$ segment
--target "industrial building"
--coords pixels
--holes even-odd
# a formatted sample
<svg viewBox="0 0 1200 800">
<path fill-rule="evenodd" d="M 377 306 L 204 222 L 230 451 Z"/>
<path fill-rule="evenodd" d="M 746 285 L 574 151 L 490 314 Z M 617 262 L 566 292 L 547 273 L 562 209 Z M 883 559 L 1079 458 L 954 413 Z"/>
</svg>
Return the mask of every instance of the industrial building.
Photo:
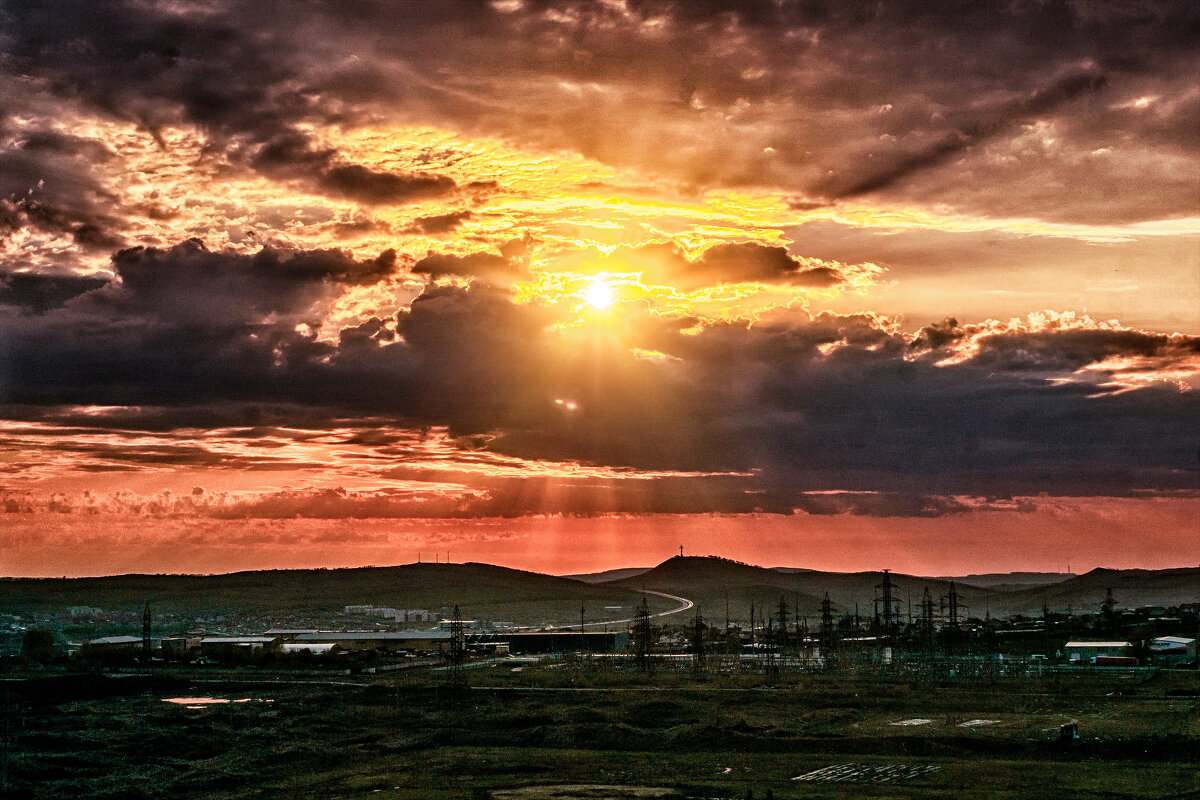
<svg viewBox="0 0 1200 800">
<path fill-rule="evenodd" d="M 449 631 L 393 631 L 307 632 L 288 637 L 291 644 L 333 644 L 344 650 L 352 652 L 371 651 L 397 652 L 402 651 L 440 651 L 448 646 L 452 636 Z"/>
<path fill-rule="evenodd" d="M 466 643 L 469 648 L 507 645 L 512 654 L 533 654 L 560 653 L 572 651 L 585 651 L 595 653 L 612 653 L 625 649 L 628 644 L 628 632 L 586 632 L 554 631 L 550 632 L 504 632 L 467 634 Z"/>
<path fill-rule="evenodd" d="M 244 661 L 256 660 L 269 652 L 279 652 L 281 642 L 277 637 L 259 636 L 245 636 L 241 637 L 207 637 L 200 640 L 199 644 L 200 652 L 203 657 L 221 660 Z"/>
<path fill-rule="evenodd" d="M 1162 636 L 1154 639 L 1150 644 L 1150 657 L 1151 663 L 1157 666 L 1178 667 L 1191 664 L 1197 660 L 1197 640 L 1193 638 L 1173 636 Z"/>
<path fill-rule="evenodd" d="M 115 656 L 135 656 L 140 652 L 143 642 L 142 637 L 134 636 L 108 636 L 90 640 L 81 647 L 80 655 L 85 658 L 107 658 Z"/>
<path fill-rule="evenodd" d="M 1129 642 L 1109 641 L 1068 641 L 1064 646 L 1063 651 L 1067 660 L 1072 663 L 1079 664 L 1087 664 L 1096 663 L 1093 659 L 1129 658 L 1132 654 L 1132 646 Z"/>
</svg>

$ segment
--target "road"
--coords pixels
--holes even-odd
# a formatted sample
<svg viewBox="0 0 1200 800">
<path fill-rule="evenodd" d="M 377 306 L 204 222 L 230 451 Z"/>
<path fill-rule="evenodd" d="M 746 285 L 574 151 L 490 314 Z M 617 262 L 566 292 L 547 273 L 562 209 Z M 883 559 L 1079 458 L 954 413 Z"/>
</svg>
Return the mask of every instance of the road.
<svg viewBox="0 0 1200 800">
<path fill-rule="evenodd" d="M 680 605 L 676 608 L 650 615 L 651 618 L 663 617 L 683 612 L 694 607 L 694 602 L 686 598 L 657 591 L 640 589 L 635 591 L 658 596 L 678 602 Z M 633 622 L 635 618 L 631 617 L 622 619 L 606 620 L 585 623 L 585 627 L 595 627 L 607 625 L 623 624 Z"/>
<path fill-rule="evenodd" d="M 638 589 L 641 593 L 654 595 L 678 602 L 678 607 L 650 615 L 651 618 L 663 617 L 683 612 L 693 608 L 695 604 L 692 600 L 662 592 L 652 590 Z M 568 631 L 579 626 L 578 623 L 565 622 L 560 624 L 551 626 L 532 625 L 528 626 L 516 626 L 516 630 L 557 630 Z M 634 617 L 618 619 L 609 619 L 593 621 L 585 621 L 585 628 L 599 628 L 604 626 L 625 624 L 635 621 Z"/>
</svg>

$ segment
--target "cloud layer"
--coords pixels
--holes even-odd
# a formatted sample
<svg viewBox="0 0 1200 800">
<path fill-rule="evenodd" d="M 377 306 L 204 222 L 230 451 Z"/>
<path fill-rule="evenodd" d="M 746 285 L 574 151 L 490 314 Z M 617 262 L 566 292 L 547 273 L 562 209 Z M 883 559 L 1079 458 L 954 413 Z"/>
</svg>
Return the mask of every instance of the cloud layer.
<svg viewBox="0 0 1200 800">
<path fill-rule="evenodd" d="M 1199 265 L 1200 9 L 1194 2 L 879 3 L 477 0 L 315 3 L 22 0 L 0 11 L 0 76 L 6 87 L 0 133 L 0 497 L 12 515 L 112 513 L 219 520 L 760 512 L 893 518 L 1026 512 L 1037 494 L 1145 497 L 1196 491 L 1200 373 Z"/>
</svg>

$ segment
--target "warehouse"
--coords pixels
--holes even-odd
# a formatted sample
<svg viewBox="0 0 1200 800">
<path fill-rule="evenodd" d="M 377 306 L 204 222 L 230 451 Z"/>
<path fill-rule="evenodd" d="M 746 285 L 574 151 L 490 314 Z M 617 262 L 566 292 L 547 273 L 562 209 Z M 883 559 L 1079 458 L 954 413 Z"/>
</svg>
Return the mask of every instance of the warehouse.
<svg viewBox="0 0 1200 800">
<path fill-rule="evenodd" d="M 447 631 L 411 631 L 355 631 L 345 632 L 329 631 L 297 634 L 290 640 L 297 644 L 336 644 L 339 648 L 349 651 L 423 652 L 440 651 L 448 646 L 452 634 Z"/>
<path fill-rule="evenodd" d="M 466 639 L 467 647 L 480 647 L 507 644 L 512 654 L 538 654 L 580 651 L 595 653 L 613 653 L 624 649 L 628 642 L 628 632 L 604 632 L 552 631 L 548 632 L 514 632 L 467 634 Z"/>
<path fill-rule="evenodd" d="M 1197 660 L 1197 640 L 1193 638 L 1173 636 L 1162 636 L 1154 639 L 1150 644 L 1150 661 L 1157 666 L 1174 667 L 1189 665 Z"/>
<path fill-rule="evenodd" d="M 1093 659 L 1126 658 L 1132 655 L 1132 647 L 1129 642 L 1107 641 L 1068 641 L 1064 646 L 1064 653 L 1069 662 L 1077 664 L 1086 664 L 1093 663 Z"/>
</svg>

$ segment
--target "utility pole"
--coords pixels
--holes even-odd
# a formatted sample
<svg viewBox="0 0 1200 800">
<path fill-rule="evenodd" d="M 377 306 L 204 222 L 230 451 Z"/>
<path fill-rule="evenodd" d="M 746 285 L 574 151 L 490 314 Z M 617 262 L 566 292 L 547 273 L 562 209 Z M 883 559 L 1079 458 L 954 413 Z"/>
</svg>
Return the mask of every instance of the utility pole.
<svg viewBox="0 0 1200 800">
<path fill-rule="evenodd" d="M 585 631 L 585 606 L 581 601 L 580 612 L 580 622 L 581 620 L 580 630 L 581 636 Z M 581 637 L 581 648 L 583 641 Z"/>
<path fill-rule="evenodd" d="M 928 587 L 926 585 L 920 605 L 921 617 L 921 635 L 926 646 L 932 649 L 934 638 L 933 601 Z"/>
<path fill-rule="evenodd" d="M 703 672 L 705 665 L 704 624 L 702 616 L 697 605 L 697 612 L 694 620 L 691 645 L 691 649 L 693 657 L 693 666 L 696 672 Z"/>
<path fill-rule="evenodd" d="M 459 605 L 454 605 L 453 616 L 450 627 L 451 638 L 450 643 L 450 681 L 453 689 L 457 690 L 462 688 L 464 684 L 464 678 L 462 666 L 465 654 L 465 638 Z"/>
<path fill-rule="evenodd" d="M 893 591 L 896 587 L 892 583 L 889 569 L 884 569 L 881 584 L 875 587 L 880 594 L 876 601 L 882 606 L 882 632 L 884 638 L 890 638 L 894 632 L 894 622 L 893 618 L 894 604 Z"/>
<path fill-rule="evenodd" d="M 778 675 L 778 662 L 776 656 L 776 638 L 773 626 L 773 617 L 769 615 L 766 622 L 765 636 L 766 646 L 764 660 L 764 672 L 771 676 Z"/>
<path fill-rule="evenodd" d="M 639 670 L 644 673 L 649 673 L 650 669 L 649 651 L 650 647 L 650 628 L 648 602 L 644 596 L 636 611 L 632 633 L 635 658 L 635 662 Z"/>
<path fill-rule="evenodd" d="M 142 647 L 141 654 L 143 663 L 148 665 L 151 660 L 151 613 L 148 599 L 145 603 L 143 611 Z"/>
<path fill-rule="evenodd" d="M 821 603 L 821 644 L 822 656 L 827 656 L 829 651 L 834 648 L 836 634 L 834 624 L 832 609 L 832 604 L 830 600 L 829 593 L 825 592 L 824 597 Z"/>
<path fill-rule="evenodd" d="M 779 632 L 778 637 L 780 650 L 782 655 L 788 644 L 788 607 L 786 603 L 785 597 L 781 595 L 778 607 L 778 612 Z"/>
<path fill-rule="evenodd" d="M 1106 596 L 1101 608 L 1102 621 L 1106 634 L 1116 634 L 1116 620 L 1115 601 L 1111 587 L 1106 587 Z"/>
<path fill-rule="evenodd" d="M 946 599 L 948 610 L 948 624 L 950 628 L 957 629 L 959 626 L 959 619 L 960 603 L 962 596 L 957 592 L 955 583 L 952 581 L 949 588 L 949 593 Z"/>
</svg>

